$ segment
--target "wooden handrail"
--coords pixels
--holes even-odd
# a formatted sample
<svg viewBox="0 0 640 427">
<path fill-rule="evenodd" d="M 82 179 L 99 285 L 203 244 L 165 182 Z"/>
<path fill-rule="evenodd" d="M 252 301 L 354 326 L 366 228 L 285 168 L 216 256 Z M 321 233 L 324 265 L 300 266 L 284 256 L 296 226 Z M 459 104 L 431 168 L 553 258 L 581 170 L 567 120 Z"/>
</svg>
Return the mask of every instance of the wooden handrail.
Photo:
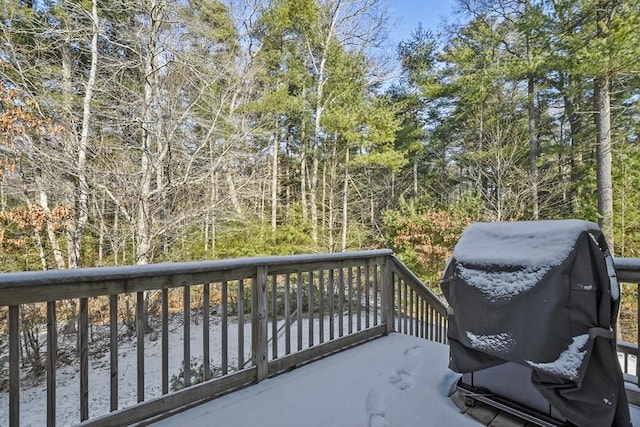
<svg viewBox="0 0 640 427">
<path fill-rule="evenodd" d="M 618 280 L 623 282 L 634 283 L 640 283 L 640 258 L 624 257 L 614 257 L 614 263 Z"/>
<path fill-rule="evenodd" d="M 403 263 L 396 257 L 392 256 L 393 263 L 397 274 L 401 275 L 405 280 L 411 284 L 410 286 L 424 298 L 428 303 L 432 305 L 440 315 L 447 316 L 447 305 L 432 291 Z"/>
<path fill-rule="evenodd" d="M 259 257 L 193 262 L 151 264 L 138 266 L 100 267 L 32 272 L 4 273 L 0 274 L 0 306 L 67 299 L 119 294 L 175 287 L 177 282 L 183 286 L 224 280 L 228 281 L 251 277 L 256 274 L 256 268 L 266 266 L 270 273 L 279 273 L 299 271 L 305 268 L 317 268 L 323 265 L 330 266 L 351 261 L 356 264 L 358 260 L 390 256 L 393 252 L 387 249 L 338 253 Z"/>
</svg>

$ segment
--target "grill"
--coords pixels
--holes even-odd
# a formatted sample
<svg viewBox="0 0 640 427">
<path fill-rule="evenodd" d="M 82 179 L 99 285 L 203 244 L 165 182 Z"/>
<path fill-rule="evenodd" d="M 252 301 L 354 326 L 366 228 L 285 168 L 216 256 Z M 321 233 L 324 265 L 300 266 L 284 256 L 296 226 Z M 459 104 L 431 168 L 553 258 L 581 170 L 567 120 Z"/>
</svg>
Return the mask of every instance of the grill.
<svg viewBox="0 0 640 427">
<path fill-rule="evenodd" d="M 621 426 L 631 425 L 623 378 L 617 359 L 615 331 L 620 295 L 613 262 L 599 227 L 594 223 L 578 220 L 558 220 L 497 223 L 473 223 L 463 232 L 445 269 L 441 286 L 449 305 L 450 369 L 463 374 L 457 385 L 469 405 L 479 400 L 540 425 Z"/>
</svg>

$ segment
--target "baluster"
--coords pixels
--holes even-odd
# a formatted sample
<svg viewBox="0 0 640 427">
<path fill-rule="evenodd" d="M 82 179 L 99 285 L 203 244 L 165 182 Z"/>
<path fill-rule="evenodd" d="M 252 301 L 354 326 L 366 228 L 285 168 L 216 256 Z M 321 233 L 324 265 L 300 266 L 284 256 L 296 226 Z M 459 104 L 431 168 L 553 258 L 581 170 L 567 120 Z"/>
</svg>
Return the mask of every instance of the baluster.
<svg viewBox="0 0 640 427">
<path fill-rule="evenodd" d="M 339 302 L 339 309 L 338 322 L 339 332 L 338 334 L 341 338 L 344 334 L 344 295 L 345 291 L 344 284 L 344 270 L 341 266 L 338 273 L 339 279 L 338 277 L 339 282 L 338 284 L 339 294 L 338 298 Z"/>
<path fill-rule="evenodd" d="M 204 381 L 211 379 L 210 353 L 210 284 L 208 283 L 203 284 L 203 365 Z"/>
<path fill-rule="evenodd" d="M 347 271 L 348 295 L 348 302 L 349 300 L 348 309 L 348 333 L 351 334 L 353 333 L 353 306 L 354 302 L 353 297 L 353 268 L 349 267 Z"/>
<path fill-rule="evenodd" d="M 278 314 L 277 287 L 277 277 L 274 273 L 272 276 L 272 359 L 276 359 L 278 356 Z"/>
<path fill-rule="evenodd" d="M 55 426 L 56 416 L 56 376 L 57 342 L 56 301 L 49 301 L 47 304 L 47 426 Z"/>
<path fill-rule="evenodd" d="M 637 384 L 640 388 L 640 284 L 637 283 L 635 287 L 636 291 L 636 295 L 637 315 L 636 319 L 637 325 L 637 333 L 635 359 L 635 375 L 637 380 Z"/>
<path fill-rule="evenodd" d="M 427 322 L 426 315 L 427 315 L 426 310 L 426 302 L 423 298 L 421 301 L 421 338 L 425 338 L 426 336 L 426 326 Z"/>
<path fill-rule="evenodd" d="M 410 319 L 409 318 L 410 323 L 410 329 L 409 333 L 410 335 L 414 335 L 414 327 L 416 314 L 415 307 L 415 293 L 414 289 L 410 289 L 409 313 Z"/>
<path fill-rule="evenodd" d="M 221 329 L 221 367 L 222 375 L 227 375 L 229 363 L 228 362 L 228 285 L 227 281 L 223 281 L 221 289 L 221 308 L 222 312 Z"/>
<path fill-rule="evenodd" d="M 297 349 L 298 351 L 302 350 L 302 340 L 303 334 L 302 323 L 303 309 L 304 309 L 302 301 L 302 272 L 297 272 L 296 289 L 297 293 L 296 298 L 296 303 L 297 317 L 296 321 L 297 329 Z"/>
<path fill-rule="evenodd" d="M 80 298 L 79 303 L 79 338 L 80 360 L 80 415 L 81 421 L 87 420 L 89 416 L 88 396 L 89 390 L 89 383 L 88 379 L 89 375 L 88 350 L 88 329 L 89 325 L 88 312 L 88 298 Z"/>
<path fill-rule="evenodd" d="M 110 374 L 110 411 L 114 411 L 118 409 L 118 327 L 118 295 L 110 295 Z"/>
<path fill-rule="evenodd" d="M 191 315 L 190 286 L 186 285 L 183 288 L 183 359 L 184 381 L 184 387 L 186 388 L 191 385 L 190 348 L 190 331 Z"/>
<path fill-rule="evenodd" d="M 9 307 L 9 421 L 10 427 L 18 427 L 20 415 L 20 375 L 19 368 L 20 360 L 19 356 L 20 344 L 20 334 L 19 313 L 20 309 L 18 305 Z"/>
<path fill-rule="evenodd" d="M 288 272 L 285 276 L 285 354 L 287 355 L 291 353 L 291 332 L 290 328 L 291 320 L 291 312 L 290 289 L 290 275 Z"/>
<path fill-rule="evenodd" d="M 378 277 L 379 269 L 377 264 L 373 266 L 373 279 L 374 277 L 373 286 L 373 306 L 374 326 L 376 326 L 379 324 L 378 320 L 378 293 L 379 281 Z"/>
<path fill-rule="evenodd" d="M 162 395 L 169 393 L 169 324 L 168 320 L 169 306 L 169 290 L 165 287 L 161 292 L 161 308 L 162 312 L 161 316 L 162 328 L 162 343 L 161 341 L 162 349 L 161 361 L 162 379 Z"/>
<path fill-rule="evenodd" d="M 370 293 L 371 289 L 370 278 L 370 269 L 369 260 L 365 260 L 365 266 L 364 264 L 365 274 L 365 316 L 366 314 L 365 323 L 365 327 L 368 328 L 370 327 Z"/>
<path fill-rule="evenodd" d="M 400 278 L 396 276 L 394 278 L 394 283 L 396 283 L 397 287 L 397 327 L 396 331 L 398 332 L 402 332 L 402 312 L 401 314 L 402 306 L 402 283 Z"/>
<path fill-rule="evenodd" d="M 434 325 L 435 321 L 434 314 L 434 310 L 432 306 L 429 306 L 429 339 L 433 341 L 435 341 L 434 330 Z"/>
<path fill-rule="evenodd" d="M 137 346 L 136 350 L 137 352 L 137 399 L 138 403 L 144 401 L 145 388 L 144 367 L 144 330 L 145 326 L 144 305 L 144 292 L 137 292 L 136 297 L 136 324 Z"/>
<path fill-rule="evenodd" d="M 403 294 L 404 292 L 403 308 L 402 313 L 403 311 L 403 322 L 404 326 L 403 333 L 406 334 L 408 333 L 408 319 L 409 315 L 408 311 L 409 297 L 409 292 L 408 284 L 407 282 L 403 280 Z"/>
<path fill-rule="evenodd" d="M 420 313 L 422 297 L 416 291 L 415 295 L 414 314 L 414 336 L 416 337 L 420 337 L 420 333 L 421 325 L 420 321 L 421 319 L 421 311 Z"/>
<path fill-rule="evenodd" d="M 313 272 L 311 270 L 308 274 L 309 280 L 309 291 L 308 306 L 309 316 L 308 314 L 309 320 L 309 332 L 308 339 L 309 343 L 308 346 L 311 347 L 314 345 L 314 317 L 313 313 L 314 309 L 314 288 L 313 284 L 314 284 Z"/>
<path fill-rule="evenodd" d="M 324 270 L 319 270 L 319 278 L 318 282 L 319 290 L 319 321 L 320 319 L 319 326 L 319 342 L 322 343 L 324 342 L 324 321 L 325 323 L 324 314 Z"/>
<path fill-rule="evenodd" d="M 329 340 L 334 340 L 334 325 L 335 327 L 334 318 L 334 270 L 330 268 L 329 273 L 327 288 L 329 299 Z"/>
<path fill-rule="evenodd" d="M 238 370 L 244 369 L 244 280 L 240 279 L 238 282 L 238 335 Z"/>
<path fill-rule="evenodd" d="M 356 273 L 356 288 L 357 286 L 356 295 L 357 302 L 356 309 L 356 328 L 358 332 L 362 329 L 361 314 L 362 289 L 362 271 L 361 266 L 357 266 Z"/>
</svg>

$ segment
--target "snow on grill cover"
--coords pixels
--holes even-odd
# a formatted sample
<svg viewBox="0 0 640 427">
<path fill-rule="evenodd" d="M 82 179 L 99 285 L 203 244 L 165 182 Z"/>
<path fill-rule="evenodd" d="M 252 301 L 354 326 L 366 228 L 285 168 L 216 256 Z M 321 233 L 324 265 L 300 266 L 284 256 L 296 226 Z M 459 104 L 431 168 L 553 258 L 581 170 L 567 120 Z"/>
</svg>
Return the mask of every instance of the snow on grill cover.
<svg viewBox="0 0 640 427">
<path fill-rule="evenodd" d="M 594 223 L 578 220 L 472 223 L 463 233 L 444 272 L 441 288 L 450 306 L 449 315 L 450 368 L 456 372 L 467 373 L 508 362 L 516 363 L 532 369 L 532 383 L 557 411 L 573 424 L 585 426 L 631 425 L 623 380 L 616 353 L 615 327 L 619 304 L 619 291 L 612 260 L 599 227 Z"/>
</svg>

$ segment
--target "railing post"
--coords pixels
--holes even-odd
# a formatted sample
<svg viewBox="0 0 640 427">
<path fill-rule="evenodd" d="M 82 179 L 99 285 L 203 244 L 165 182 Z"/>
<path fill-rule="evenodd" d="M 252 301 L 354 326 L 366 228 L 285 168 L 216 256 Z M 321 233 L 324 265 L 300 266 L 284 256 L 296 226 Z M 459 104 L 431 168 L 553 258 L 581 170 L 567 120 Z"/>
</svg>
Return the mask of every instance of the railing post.
<svg viewBox="0 0 640 427">
<path fill-rule="evenodd" d="M 267 300 L 267 267 L 262 266 L 257 268 L 256 278 L 253 280 L 252 287 L 252 345 L 253 363 L 257 369 L 257 376 L 256 381 L 259 382 L 266 378 L 268 374 L 268 359 L 267 355 L 268 349 Z"/>
<path fill-rule="evenodd" d="M 88 298 L 79 298 L 79 320 L 78 318 L 79 330 L 80 364 L 80 417 L 81 421 L 87 420 L 89 417 L 89 350 L 88 344 L 89 336 L 89 327 Z"/>
<path fill-rule="evenodd" d="M 191 307 L 190 286 L 185 284 L 183 287 L 183 364 L 184 380 L 183 384 L 185 388 L 191 386 L 191 351 L 190 344 Z"/>
<path fill-rule="evenodd" d="M 110 411 L 114 411 L 118 409 L 118 295 L 110 295 L 110 374 Z"/>
<path fill-rule="evenodd" d="M 136 293 L 136 335 L 137 343 L 136 347 L 137 361 L 137 402 L 139 403 L 144 401 L 145 389 L 145 380 L 144 369 L 145 365 L 144 350 L 144 329 L 145 325 L 144 298 L 144 292 L 140 291 Z M 188 371 L 185 372 L 185 378 L 188 374 Z"/>
<path fill-rule="evenodd" d="M 56 379 L 57 345 L 57 331 L 56 308 L 56 301 L 48 301 L 47 304 L 47 386 L 47 426 L 55 426 L 56 420 Z"/>
<path fill-rule="evenodd" d="M 382 289 L 382 323 L 386 326 L 385 335 L 395 331 L 394 330 L 393 313 L 394 301 L 392 266 L 391 267 L 392 259 L 390 256 L 386 256 L 383 264 L 381 285 Z"/>
<path fill-rule="evenodd" d="M 9 307 L 9 427 L 18 427 L 20 423 L 20 382 L 19 378 L 20 374 L 19 367 L 20 330 L 19 321 L 19 306 L 15 305 Z"/>
<path fill-rule="evenodd" d="M 636 297 L 637 315 L 636 319 L 637 331 L 637 336 L 636 341 L 637 345 L 635 357 L 635 367 L 636 385 L 640 387 L 640 369 L 639 371 L 640 365 L 640 327 L 637 326 L 640 324 L 640 284 L 636 282 Z M 620 296 L 622 292 L 622 288 L 620 287 Z M 621 286 L 621 284 L 617 285 Z"/>
</svg>

